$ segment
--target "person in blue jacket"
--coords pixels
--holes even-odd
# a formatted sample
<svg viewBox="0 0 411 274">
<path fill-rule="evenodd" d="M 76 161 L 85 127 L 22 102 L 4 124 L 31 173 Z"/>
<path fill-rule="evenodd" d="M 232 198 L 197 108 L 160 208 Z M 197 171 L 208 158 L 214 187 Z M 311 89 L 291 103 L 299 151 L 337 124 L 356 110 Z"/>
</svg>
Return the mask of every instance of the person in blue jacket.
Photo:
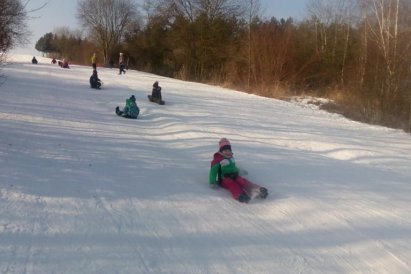
<svg viewBox="0 0 411 274">
<path fill-rule="evenodd" d="M 125 118 L 127 118 L 136 119 L 138 116 L 140 111 L 138 106 L 137 106 L 135 97 L 133 94 L 130 98 L 126 99 L 126 104 L 123 110 L 121 111 L 117 105 L 116 110 L 116 114 Z"/>
</svg>

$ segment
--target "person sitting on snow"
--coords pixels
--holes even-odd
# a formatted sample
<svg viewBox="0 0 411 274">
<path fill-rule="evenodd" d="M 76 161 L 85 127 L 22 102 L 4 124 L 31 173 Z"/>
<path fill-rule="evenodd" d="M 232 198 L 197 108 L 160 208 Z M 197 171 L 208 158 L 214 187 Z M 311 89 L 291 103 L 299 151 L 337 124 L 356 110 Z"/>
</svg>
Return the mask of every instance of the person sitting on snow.
<svg viewBox="0 0 411 274">
<path fill-rule="evenodd" d="M 161 87 L 159 85 L 158 81 L 155 81 L 153 85 L 152 94 L 152 98 L 156 100 L 161 101 L 162 99 L 161 91 Z"/>
<path fill-rule="evenodd" d="M 38 62 L 36 58 L 35 57 L 34 55 L 32 59 L 32 64 L 38 64 Z"/>
<path fill-rule="evenodd" d="M 51 62 L 52 64 L 56 64 L 57 62 L 55 58 L 53 56 L 53 58 Z"/>
<path fill-rule="evenodd" d="M 215 153 L 211 165 L 209 176 L 209 182 L 212 187 L 216 187 L 220 186 L 230 191 L 234 199 L 238 200 L 239 202 L 248 203 L 252 197 L 266 198 L 268 194 L 267 189 L 251 182 L 239 175 L 239 170 L 236 165 L 231 148 L 231 145 L 227 138 L 222 138 L 219 142 L 219 151 Z"/>
<path fill-rule="evenodd" d="M 67 60 L 65 59 L 64 58 L 62 64 L 61 62 L 61 67 L 64 68 L 69 68 L 69 64 Z"/>
<path fill-rule="evenodd" d="M 101 89 L 100 88 L 102 84 L 101 81 L 98 77 L 97 70 L 95 70 L 94 68 L 93 73 L 90 78 L 90 84 L 91 88 Z"/>
<path fill-rule="evenodd" d="M 117 105 L 116 110 L 116 114 L 125 118 L 127 118 L 136 119 L 138 116 L 140 111 L 136 103 L 136 100 L 134 95 L 133 95 L 128 99 L 126 99 L 126 104 L 122 112 Z"/>
</svg>

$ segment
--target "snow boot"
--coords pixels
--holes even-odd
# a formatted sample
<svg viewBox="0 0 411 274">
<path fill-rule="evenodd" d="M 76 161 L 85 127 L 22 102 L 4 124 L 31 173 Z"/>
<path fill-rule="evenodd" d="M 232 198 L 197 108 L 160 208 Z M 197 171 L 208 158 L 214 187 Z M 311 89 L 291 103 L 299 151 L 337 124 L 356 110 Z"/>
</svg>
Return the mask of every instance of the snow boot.
<svg viewBox="0 0 411 274">
<path fill-rule="evenodd" d="M 118 116 L 122 116 L 123 112 L 121 111 L 120 110 L 118 106 L 117 106 L 115 110 L 115 112 Z"/>
<path fill-rule="evenodd" d="M 259 197 L 263 199 L 265 199 L 268 195 L 268 190 L 266 188 L 262 187 L 260 187 L 259 190 Z"/>
<path fill-rule="evenodd" d="M 238 201 L 242 203 L 248 203 L 250 201 L 250 197 L 246 194 L 245 193 L 241 194 L 238 198 Z"/>
</svg>

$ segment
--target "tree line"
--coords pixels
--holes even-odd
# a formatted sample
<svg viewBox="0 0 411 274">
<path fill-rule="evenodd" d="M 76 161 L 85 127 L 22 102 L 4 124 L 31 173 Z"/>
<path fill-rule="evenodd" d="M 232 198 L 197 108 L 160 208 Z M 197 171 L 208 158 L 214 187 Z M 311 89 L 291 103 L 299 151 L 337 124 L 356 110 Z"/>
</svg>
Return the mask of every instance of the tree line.
<svg viewBox="0 0 411 274">
<path fill-rule="evenodd" d="M 217 84 L 269 97 L 286 98 L 292 95 L 306 94 L 330 98 L 334 101 L 323 108 L 338 112 L 357 120 L 411 131 L 411 2 L 403 0 L 312 0 L 307 4 L 307 17 L 297 20 L 290 18 L 262 18 L 259 0 L 146 0 L 143 6 L 138 6 L 131 0 L 79 0 L 77 16 L 87 35 L 63 32 L 47 34 L 38 41 L 39 49 L 48 54 L 58 54 L 78 63 L 88 63 L 92 52 L 97 52 L 101 63 L 108 65 L 111 60 L 117 61 L 120 50 L 128 57 L 130 68 L 185 80 Z M 44 50 L 48 40 L 53 48 Z"/>
</svg>

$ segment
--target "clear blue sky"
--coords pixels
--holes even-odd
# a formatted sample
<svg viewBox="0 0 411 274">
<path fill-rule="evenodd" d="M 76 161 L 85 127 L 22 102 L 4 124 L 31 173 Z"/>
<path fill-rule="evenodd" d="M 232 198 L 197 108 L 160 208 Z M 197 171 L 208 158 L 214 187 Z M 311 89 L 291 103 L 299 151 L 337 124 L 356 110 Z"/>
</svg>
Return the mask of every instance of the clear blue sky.
<svg viewBox="0 0 411 274">
<path fill-rule="evenodd" d="M 40 55 L 34 48 L 35 43 L 46 33 L 52 32 L 59 27 L 67 27 L 73 30 L 80 29 L 76 16 L 77 0 L 30 0 L 27 7 L 27 10 L 31 10 L 42 6 L 43 4 L 47 3 L 47 5 L 41 10 L 31 13 L 28 25 L 32 34 L 29 45 L 16 49 L 12 52 L 34 55 Z M 305 13 L 307 0 L 260 0 L 263 17 L 268 18 L 274 16 L 278 18 L 285 18 L 292 17 L 297 19 L 304 17 Z M 136 0 L 137 3 L 143 3 L 143 0 Z"/>
</svg>

